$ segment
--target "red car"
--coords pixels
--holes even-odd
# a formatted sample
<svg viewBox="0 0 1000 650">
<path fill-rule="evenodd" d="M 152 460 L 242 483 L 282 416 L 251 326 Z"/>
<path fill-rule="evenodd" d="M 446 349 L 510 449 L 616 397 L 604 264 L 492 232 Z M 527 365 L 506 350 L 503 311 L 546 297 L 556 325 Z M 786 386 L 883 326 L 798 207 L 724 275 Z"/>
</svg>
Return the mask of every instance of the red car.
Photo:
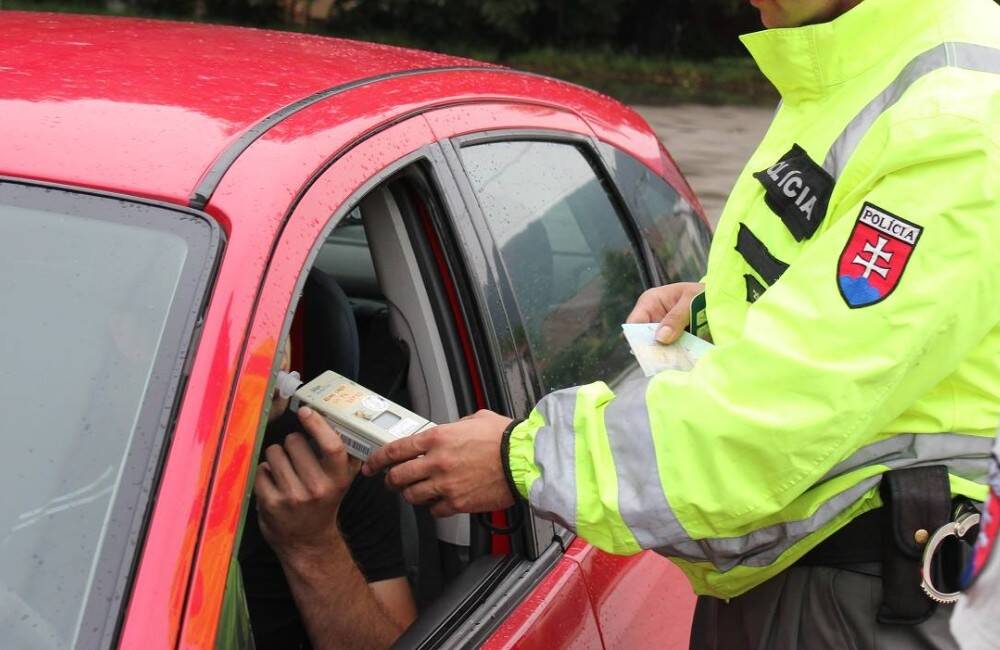
<svg viewBox="0 0 1000 650">
<path fill-rule="evenodd" d="M 449 421 L 483 407 L 522 417 L 548 390 L 601 378 L 613 383 L 636 369 L 618 328 L 644 287 L 701 278 L 710 234 L 698 203 L 660 142 L 638 114 L 605 96 L 556 80 L 438 54 L 297 34 L 157 21 L 0 12 L 0 333 L 5 361 L 0 388 L 5 445 L 0 572 L 0 646 L 9 648 L 118 647 L 130 649 L 252 647 L 252 634 L 236 559 L 278 364 L 277 343 L 291 336 L 294 366 L 308 373 L 352 363 L 359 380 L 435 421 Z M 434 522 L 422 509 L 403 508 L 407 570 L 421 616 L 399 641 L 399 647 L 685 647 L 694 598 L 679 570 L 657 554 L 612 558 L 526 509 L 514 511 Z M 510 534 L 496 531 L 516 518 L 525 524 Z"/>
</svg>

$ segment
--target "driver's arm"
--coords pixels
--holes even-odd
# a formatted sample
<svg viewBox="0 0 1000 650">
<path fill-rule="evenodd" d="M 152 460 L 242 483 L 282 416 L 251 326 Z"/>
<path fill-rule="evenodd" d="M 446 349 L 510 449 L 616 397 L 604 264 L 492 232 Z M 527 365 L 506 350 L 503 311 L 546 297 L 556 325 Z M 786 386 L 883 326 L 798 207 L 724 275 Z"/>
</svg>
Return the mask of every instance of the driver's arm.
<svg viewBox="0 0 1000 650">
<path fill-rule="evenodd" d="M 319 454 L 314 453 L 302 434 L 290 434 L 283 445 L 273 445 L 265 451 L 266 460 L 258 469 L 254 487 L 257 499 L 262 533 L 278 555 L 313 646 L 318 650 L 337 647 L 382 648 L 390 646 L 415 617 L 415 607 L 406 579 L 398 577 L 369 583 L 356 564 L 338 524 L 338 514 L 342 501 L 357 473 L 359 463 L 349 458 L 339 436 L 323 419 L 304 406 L 299 411 L 300 422 L 317 443 Z"/>
</svg>

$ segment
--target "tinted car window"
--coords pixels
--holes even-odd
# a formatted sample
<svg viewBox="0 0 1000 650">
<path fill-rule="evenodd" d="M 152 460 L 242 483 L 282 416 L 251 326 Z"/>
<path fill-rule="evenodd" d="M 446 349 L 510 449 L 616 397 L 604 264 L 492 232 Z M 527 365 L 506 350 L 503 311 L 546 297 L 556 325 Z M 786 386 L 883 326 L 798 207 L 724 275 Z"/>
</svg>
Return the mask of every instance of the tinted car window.
<svg viewBox="0 0 1000 650">
<path fill-rule="evenodd" d="M 0 296 L 5 314 L 0 323 L 4 362 L 0 377 L 0 431 L 4 431 L 4 450 L 0 465 L 0 647 L 92 647 L 104 631 L 102 625 L 81 626 L 90 597 L 98 610 L 109 608 L 121 590 L 119 571 L 128 567 L 129 532 L 142 520 L 144 480 L 156 447 L 151 441 L 163 432 L 177 383 L 181 348 L 187 344 L 199 289 L 204 278 L 213 230 L 202 219 L 146 206 L 121 207 L 127 202 L 86 196 L 78 199 L 86 215 L 65 210 L 76 205 L 69 192 L 0 186 Z M 107 550 L 112 554 L 104 566 L 98 561 Z"/>
<path fill-rule="evenodd" d="M 711 236 L 709 229 L 686 200 L 673 188 L 647 167 L 627 154 L 608 145 L 603 145 L 602 150 L 612 169 L 612 173 L 626 203 L 635 217 L 644 237 L 652 248 L 667 283 L 690 281 L 699 281 L 705 274 L 708 250 Z"/>
<path fill-rule="evenodd" d="M 499 248 L 525 326 L 528 345 L 546 391 L 599 379 L 613 381 L 633 364 L 621 334 L 620 326 L 643 288 L 637 256 L 606 188 L 582 151 L 574 145 L 533 141 L 475 144 L 462 149 L 464 163 Z"/>
</svg>

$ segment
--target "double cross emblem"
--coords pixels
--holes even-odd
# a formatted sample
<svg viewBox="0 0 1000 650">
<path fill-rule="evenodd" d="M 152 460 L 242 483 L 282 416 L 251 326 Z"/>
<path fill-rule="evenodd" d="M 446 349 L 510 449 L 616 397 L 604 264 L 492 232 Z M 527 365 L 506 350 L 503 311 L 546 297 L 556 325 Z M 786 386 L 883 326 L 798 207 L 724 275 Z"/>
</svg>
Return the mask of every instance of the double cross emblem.
<svg viewBox="0 0 1000 650">
<path fill-rule="evenodd" d="M 877 242 L 874 246 L 869 242 L 865 242 L 863 252 L 871 254 L 867 260 L 857 253 L 851 263 L 864 267 L 863 278 L 868 279 L 873 272 L 885 279 L 889 271 L 889 267 L 878 266 L 880 260 L 888 263 L 891 259 L 893 253 L 883 249 L 888 243 L 888 239 L 879 236 Z"/>
</svg>

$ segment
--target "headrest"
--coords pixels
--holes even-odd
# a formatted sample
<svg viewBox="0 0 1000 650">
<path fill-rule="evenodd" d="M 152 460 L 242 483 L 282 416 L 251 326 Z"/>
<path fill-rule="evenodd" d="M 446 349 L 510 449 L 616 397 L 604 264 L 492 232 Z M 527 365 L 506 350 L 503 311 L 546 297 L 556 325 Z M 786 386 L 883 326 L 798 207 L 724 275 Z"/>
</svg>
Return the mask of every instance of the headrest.
<svg viewBox="0 0 1000 650">
<path fill-rule="evenodd" d="M 303 380 L 309 381 L 326 370 L 332 370 L 352 380 L 358 380 L 360 357 L 360 342 L 353 309 L 347 296 L 331 276 L 315 268 L 309 273 L 298 310 L 304 317 L 302 331 L 303 347 L 301 359 Z"/>
</svg>

